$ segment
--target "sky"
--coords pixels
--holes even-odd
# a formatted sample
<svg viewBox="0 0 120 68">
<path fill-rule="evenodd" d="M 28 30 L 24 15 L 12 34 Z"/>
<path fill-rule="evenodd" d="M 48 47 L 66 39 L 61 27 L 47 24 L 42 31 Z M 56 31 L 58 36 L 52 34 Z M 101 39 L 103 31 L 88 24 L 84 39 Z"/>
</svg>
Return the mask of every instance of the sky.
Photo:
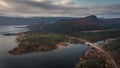
<svg viewBox="0 0 120 68">
<path fill-rule="evenodd" d="M 120 19 L 120 0 L 0 0 L 0 16 L 4 16 L 21 17 L 37 17 L 35 16 L 40 17 L 81 17 L 91 15 L 96 15 L 100 17 L 114 18 L 119 17 Z"/>
</svg>

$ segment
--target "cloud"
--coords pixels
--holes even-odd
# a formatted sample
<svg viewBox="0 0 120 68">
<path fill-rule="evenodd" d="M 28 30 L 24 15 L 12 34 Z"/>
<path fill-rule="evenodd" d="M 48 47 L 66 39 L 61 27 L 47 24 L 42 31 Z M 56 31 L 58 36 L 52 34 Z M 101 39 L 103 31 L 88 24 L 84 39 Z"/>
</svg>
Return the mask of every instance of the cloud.
<svg viewBox="0 0 120 68">
<path fill-rule="evenodd" d="M 70 0 L 62 0 L 60 3 L 60 5 L 75 5 L 74 1 Z"/>
<path fill-rule="evenodd" d="M 77 17 L 86 15 L 90 15 L 93 14 L 102 16 L 109 15 L 119 15 L 120 17 L 120 6 L 119 8 L 120 4 L 116 4 L 104 5 L 100 6 L 102 5 L 85 6 L 87 5 L 79 5 L 74 2 L 74 0 L 62 0 L 58 1 L 54 0 L 3 0 L 5 1 L 1 0 L 0 1 L 0 15 L 7 16 L 22 16 L 26 17 L 33 16 L 72 16 L 76 17 L 77 15 Z"/>
</svg>

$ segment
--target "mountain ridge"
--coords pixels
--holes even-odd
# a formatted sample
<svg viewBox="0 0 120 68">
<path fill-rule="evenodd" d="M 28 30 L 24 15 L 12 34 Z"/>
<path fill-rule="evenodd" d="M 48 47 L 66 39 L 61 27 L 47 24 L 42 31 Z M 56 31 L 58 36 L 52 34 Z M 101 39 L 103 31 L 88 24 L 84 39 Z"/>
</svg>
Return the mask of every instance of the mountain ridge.
<svg viewBox="0 0 120 68">
<path fill-rule="evenodd" d="M 98 16 L 92 15 L 91 16 L 83 17 L 83 18 L 69 19 L 63 19 L 56 22 L 55 24 L 45 27 L 48 31 L 52 32 L 61 33 L 68 33 L 81 31 L 94 30 L 98 30 L 113 29 L 120 29 L 120 19 L 119 18 L 111 19 L 103 19 L 96 17 Z"/>
</svg>

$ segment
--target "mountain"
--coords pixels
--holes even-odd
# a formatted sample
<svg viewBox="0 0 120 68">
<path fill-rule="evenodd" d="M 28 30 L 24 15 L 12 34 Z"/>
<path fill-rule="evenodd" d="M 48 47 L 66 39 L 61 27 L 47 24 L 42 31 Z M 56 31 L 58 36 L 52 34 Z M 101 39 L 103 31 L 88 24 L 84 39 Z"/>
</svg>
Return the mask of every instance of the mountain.
<svg viewBox="0 0 120 68">
<path fill-rule="evenodd" d="M 48 24 L 52 24 L 59 20 L 64 19 L 71 19 L 71 17 L 32 17 L 28 18 L 16 17 L 8 17 L 0 16 L 0 25 L 28 25 L 37 24 L 43 22 Z"/>
<path fill-rule="evenodd" d="M 39 28 L 42 26 L 38 26 L 41 24 L 39 23 L 45 23 L 48 25 L 44 26 L 46 25 L 42 25 L 45 27 L 43 27 L 46 31 L 53 32 L 68 33 L 81 31 L 96 30 L 111 29 L 116 29 L 120 28 L 120 18 L 107 19 L 99 18 L 98 17 L 94 15 L 91 15 L 86 17 L 80 18 L 64 17 L 32 17 L 28 18 L 16 17 L 6 17 L 0 16 L 0 25 L 32 25 L 31 27 L 32 27 L 36 28 L 32 30 L 40 31 L 39 30 Z M 35 24 L 37 24 L 37 26 L 33 25 Z"/>
<path fill-rule="evenodd" d="M 61 23 L 65 24 L 63 23 L 69 23 L 82 25 L 93 25 L 97 23 L 101 23 L 103 21 L 99 19 L 95 16 L 93 15 L 90 16 L 82 18 L 75 19 L 69 20 L 61 20 L 56 23 L 59 24 L 57 23 L 63 24 Z"/>
<path fill-rule="evenodd" d="M 120 18 L 108 19 L 103 19 L 96 17 L 98 16 L 92 15 L 91 16 L 83 17 L 83 18 L 69 19 L 63 19 L 58 21 L 54 24 L 49 26 L 46 26 L 48 27 L 44 29 L 48 29 L 46 30 L 53 32 L 68 33 L 80 31 L 96 30 L 111 29 L 116 29 L 120 28 Z"/>
</svg>

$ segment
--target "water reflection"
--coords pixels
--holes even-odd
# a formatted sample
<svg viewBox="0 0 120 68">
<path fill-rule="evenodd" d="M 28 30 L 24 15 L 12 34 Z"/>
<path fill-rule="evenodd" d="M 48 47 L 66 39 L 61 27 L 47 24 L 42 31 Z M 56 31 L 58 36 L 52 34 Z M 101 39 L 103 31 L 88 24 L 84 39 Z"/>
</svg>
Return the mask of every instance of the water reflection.
<svg viewBox="0 0 120 68">
<path fill-rule="evenodd" d="M 74 63 L 78 60 L 81 55 L 83 55 L 83 54 L 86 50 L 87 49 L 86 46 L 79 44 L 70 44 L 69 46 L 56 49 L 56 50 L 44 52 L 37 52 L 36 54 L 36 52 L 28 54 L 21 55 L 15 56 L 13 56 L 10 58 L 7 57 L 6 62 L 5 60 L 5 64 L 10 64 L 6 66 L 9 66 L 5 68 L 17 68 L 15 67 L 20 68 L 72 68 L 74 67 Z"/>
<path fill-rule="evenodd" d="M 73 68 L 74 65 L 74 61 L 75 62 L 80 58 L 78 57 L 82 56 L 89 47 L 84 45 L 85 44 L 71 44 L 68 46 L 61 47 L 57 49 L 51 51 L 43 52 L 37 52 L 37 53 L 35 52 L 27 54 L 19 55 L 12 55 L 8 53 L 11 50 L 15 47 L 17 47 L 17 43 L 15 42 L 16 36 L 4 36 L 0 35 L 0 68 Z M 7 28 L 6 26 L 1 28 L 0 26 L 0 32 L 4 32 L 2 28 L 7 29 L 4 31 L 7 32 L 6 30 L 11 31 L 13 30 L 13 33 L 15 29 L 22 29 L 20 28 L 13 28 L 12 26 L 12 28 L 8 26 Z"/>
<path fill-rule="evenodd" d="M 5 34 L 5 33 L 19 33 L 19 32 L 25 32 L 25 31 L 28 31 L 28 29 L 24 28 L 24 27 L 26 27 L 27 25 L 10 25 L 10 26 L 7 26 L 8 25 L 0 26 L 0 34 Z M 21 28 L 17 28 L 17 27 L 21 27 Z M 22 27 L 23 27 L 23 28 Z"/>
</svg>

